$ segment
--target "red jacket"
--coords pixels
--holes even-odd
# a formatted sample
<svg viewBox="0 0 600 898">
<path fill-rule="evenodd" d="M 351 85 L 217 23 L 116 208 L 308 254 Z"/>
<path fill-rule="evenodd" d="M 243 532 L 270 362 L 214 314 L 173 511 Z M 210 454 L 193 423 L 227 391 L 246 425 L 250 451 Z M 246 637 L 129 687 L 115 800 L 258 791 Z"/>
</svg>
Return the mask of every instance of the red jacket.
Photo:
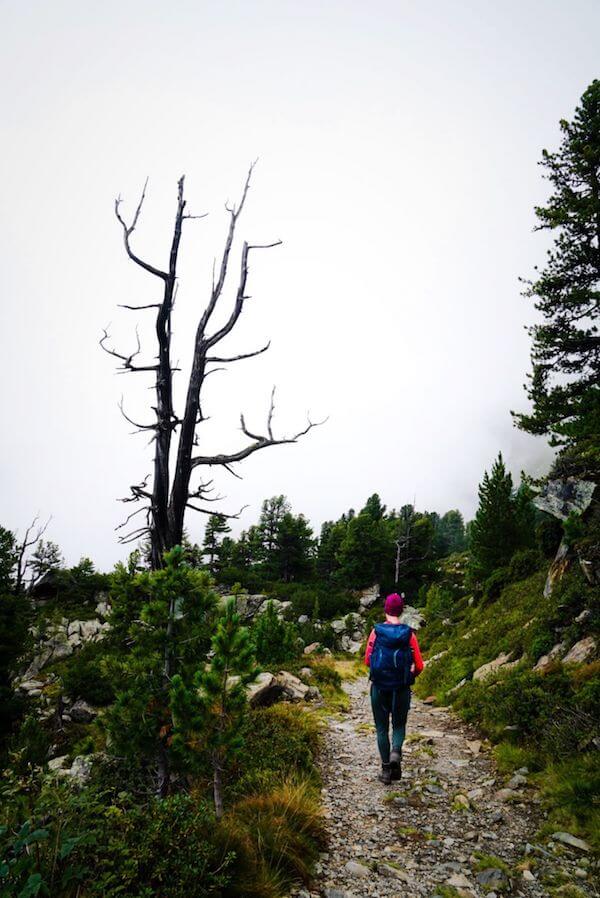
<svg viewBox="0 0 600 898">
<path fill-rule="evenodd" d="M 409 643 L 412 650 L 415 668 L 415 675 L 419 675 L 424 668 L 424 665 L 419 646 L 416 635 L 413 630 Z M 370 634 L 367 644 L 364 661 L 365 665 L 370 666 L 370 660 L 376 639 L 376 631 L 373 629 Z"/>
</svg>

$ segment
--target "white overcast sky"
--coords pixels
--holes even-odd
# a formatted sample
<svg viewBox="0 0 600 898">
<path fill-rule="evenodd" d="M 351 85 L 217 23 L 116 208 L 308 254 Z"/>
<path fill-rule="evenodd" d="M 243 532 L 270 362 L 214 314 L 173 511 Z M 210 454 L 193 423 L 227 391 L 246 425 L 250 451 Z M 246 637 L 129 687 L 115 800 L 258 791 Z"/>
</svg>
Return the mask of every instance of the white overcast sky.
<svg viewBox="0 0 600 898">
<path fill-rule="evenodd" d="M 53 518 L 47 534 L 61 545 L 70 564 L 88 554 L 104 569 L 126 554 L 113 529 L 131 508 L 116 501 L 151 468 L 151 450 L 121 417 L 117 405 L 123 393 L 128 414 L 143 420 L 152 396 L 144 375 L 118 375 L 97 342 L 108 323 L 118 348 L 132 348 L 136 316 L 116 305 L 155 302 L 158 282 L 126 260 L 112 208 L 117 193 L 131 211 L 147 175 L 149 195 L 133 242 L 138 253 L 159 265 L 166 264 L 178 177 L 185 172 L 190 211 L 210 216 L 186 223 L 175 317 L 175 354 L 186 370 L 197 318 L 209 293 L 211 261 L 220 249 L 227 222 L 223 202 L 238 196 L 250 160 L 260 159 L 238 235 L 257 242 L 281 238 L 284 246 L 254 256 L 247 310 L 223 350 L 246 352 L 272 340 L 270 353 L 238 364 L 208 382 L 204 406 L 213 418 L 201 433 L 207 453 L 240 447 L 239 412 L 244 409 L 251 430 L 264 424 L 271 385 L 277 384 L 279 434 L 301 427 L 307 412 L 330 420 L 296 446 L 268 449 L 243 464 L 244 481 L 219 477 L 226 512 L 250 504 L 235 531 L 257 519 L 262 498 L 283 492 L 317 527 L 378 491 L 389 507 L 415 500 L 420 509 L 474 512 L 480 475 L 502 449 L 512 471 L 543 472 L 551 456 L 543 441 L 514 431 L 509 409 L 523 408 L 532 308 L 520 295 L 519 279 L 544 259 L 545 236 L 533 233 L 533 207 L 547 195 L 538 162 L 542 148 L 557 146 L 559 118 L 570 117 L 584 88 L 599 74 L 600 4 L 595 0 L 460 0 L 341 2 L 142 0 L 91 2 L 4 0 L 0 4 L 0 76 L 2 156 L 0 244 L 2 407 L 0 523 L 21 533 L 34 514 Z M 151 312 L 142 312 L 141 334 L 152 357 Z M 196 514 L 186 522 L 193 537 L 200 540 L 206 519 Z M 238 266 L 236 254 L 222 314 L 230 308 Z"/>
</svg>

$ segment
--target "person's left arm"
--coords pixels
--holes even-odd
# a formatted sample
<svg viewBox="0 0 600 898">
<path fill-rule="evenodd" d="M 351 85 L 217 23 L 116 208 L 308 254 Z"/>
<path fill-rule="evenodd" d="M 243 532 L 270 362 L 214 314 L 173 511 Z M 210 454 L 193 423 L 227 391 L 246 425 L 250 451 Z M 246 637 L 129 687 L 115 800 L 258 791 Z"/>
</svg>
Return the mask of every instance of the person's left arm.
<svg viewBox="0 0 600 898">
<path fill-rule="evenodd" d="M 413 654 L 414 668 L 414 673 L 416 677 L 424 670 L 424 664 L 415 632 L 412 632 L 410 640 L 410 645 Z"/>
</svg>

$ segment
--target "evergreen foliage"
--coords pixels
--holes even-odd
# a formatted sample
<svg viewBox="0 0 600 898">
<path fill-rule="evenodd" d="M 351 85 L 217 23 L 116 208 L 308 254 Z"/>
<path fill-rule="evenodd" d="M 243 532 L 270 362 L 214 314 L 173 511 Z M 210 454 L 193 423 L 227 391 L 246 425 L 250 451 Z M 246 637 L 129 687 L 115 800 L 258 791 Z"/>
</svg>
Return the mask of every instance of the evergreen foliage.
<svg viewBox="0 0 600 898">
<path fill-rule="evenodd" d="M 232 598 L 227 604 L 224 613 L 217 623 L 216 631 L 211 641 L 212 653 L 208 666 L 197 670 L 191 682 L 186 682 L 180 673 L 173 676 L 170 694 L 174 725 L 173 747 L 185 766 L 193 769 L 195 761 L 204 754 L 208 755 L 213 773 L 213 793 L 216 816 L 220 819 L 223 814 L 223 775 L 243 745 L 242 724 L 247 707 L 246 688 L 256 677 L 258 672 L 248 629 L 242 626 Z"/>
<path fill-rule="evenodd" d="M 165 567 L 157 571 L 132 573 L 121 565 L 113 582 L 112 595 L 115 636 L 124 635 L 130 651 L 122 657 L 107 659 L 116 694 L 116 701 L 107 711 L 106 720 L 114 751 L 137 761 L 161 762 L 164 768 L 170 756 L 172 724 L 169 696 L 171 678 L 179 674 L 186 685 L 190 683 L 198 661 L 209 649 L 212 619 L 217 600 L 208 573 L 191 569 L 184 559 L 184 550 L 179 546 L 165 554 Z"/>
<path fill-rule="evenodd" d="M 210 572 L 215 572 L 215 561 L 222 562 L 221 551 L 222 542 L 220 538 L 231 532 L 231 528 L 224 517 L 218 514 L 211 514 L 205 529 L 205 533 L 203 545 L 203 554 L 208 556 L 208 564 Z"/>
<path fill-rule="evenodd" d="M 298 643 L 298 634 L 294 625 L 279 617 L 272 602 L 268 602 L 265 610 L 254 619 L 251 632 L 257 661 L 262 665 L 278 667 L 295 658 L 299 654 Z"/>
<path fill-rule="evenodd" d="M 534 544 L 534 518 L 531 508 L 529 494 L 525 488 L 518 491 L 515 495 L 511 473 L 506 470 L 501 452 L 493 465 L 490 475 L 486 471 L 479 487 L 479 506 L 470 530 L 470 547 L 471 551 L 470 572 L 473 578 L 480 581 L 485 580 L 497 569 L 507 564 L 517 548 Z"/>
<path fill-rule="evenodd" d="M 533 299 L 544 320 L 529 330 L 533 340 L 532 357 L 532 372 L 529 379 L 528 395 L 533 404 L 532 413 L 515 415 L 519 427 L 532 434 L 549 434 L 551 444 L 568 444 L 583 438 L 597 438 L 600 428 L 600 337 L 597 326 L 600 290 L 600 80 L 595 80 L 585 91 L 571 121 L 561 120 L 562 143 L 556 152 L 543 151 L 541 163 L 552 190 L 546 206 L 537 207 L 538 229 L 551 231 L 555 246 L 549 251 L 546 264 L 536 280 L 528 282 L 526 296 Z"/>
</svg>

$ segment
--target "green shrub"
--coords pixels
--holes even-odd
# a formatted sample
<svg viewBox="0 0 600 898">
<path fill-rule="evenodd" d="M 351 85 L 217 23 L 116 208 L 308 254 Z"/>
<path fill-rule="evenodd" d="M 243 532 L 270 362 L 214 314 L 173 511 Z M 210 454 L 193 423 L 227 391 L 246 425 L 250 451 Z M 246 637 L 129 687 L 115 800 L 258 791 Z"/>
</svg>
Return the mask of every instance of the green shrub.
<svg viewBox="0 0 600 898">
<path fill-rule="evenodd" d="M 63 669 L 62 678 L 65 691 L 74 699 L 81 698 L 96 706 L 104 706 L 110 704 L 114 698 L 113 682 L 102 663 L 107 649 L 100 643 L 88 643 L 66 661 Z"/>
<path fill-rule="evenodd" d="M 544 558 L 553 558 L 557 551 L 563 535 L 563 531 L 561 523 L 558 519 L 548 516 L 537 525 L 535 533 L 537 546 Z"/>
<path fill-rule="evenodd" d="M 270 707 L 257 709 L 250 712 L 242 728 L 245 747 L 236 768 L 234 781 L 228 786 L 230 794 L 239 798 L 250 793 L 260 792 L 287 777 L 292 770 L 299 776 L 316 784 L 320 781 L 315 759 L 319 744 L 319 732 L 315 718 L 299 708 L 284 704 L 277 704 Z"/>
<path fill-rule="evenodd" d="M 597 750 L 552 763 L 544 772 L 540 779 L 542 799 L 550 811 L 552 830 L 559 826 L 575 834 L 579 834 L 590 840 L 596 849 L 600 848 L 600 806 L 597 799 L 600 794 L 600 760 Z"/>
<path fill-rule="evenodd" d="M 510 578 L 508 568 L 499 568 L 492 573 L 486 580 L 483 588 L 484 594 L 487 599 L 493 599 L 498 598 L 506 585 L 510 582 Z"/>
<path fill-rule="evenodd" d="M 333 661 L 324 660 L 314 661 L 311 664 L 313 675 L 318 685 L 323 686 L 327 685 L 340 690 L 342 686 L 342 680 L 341 676 L 334 666 Z"/>
<path fill-rule="evenodd" d="M 511 581 L 515 581 L 524 580 L 536 571 L 540 566 L 540 556 L 537 550 L 533 549 L 523 549 L 514 553 L 508 565 L 508 576 Z"/>
<path fill-rule="evenodd" d="M 39 884 L 39 894 L 48 894 L 60 898 L 68 898 L 76 893 L 105 898 L 147 898 L 159 894 L 165 898 L 188 898 L 192 895 L 202 898 L 217 898 L 228 881 L 232 858 L 224 857 L 214 841 L 214 824 L 209 807 L 195 802 L 190 796 L 180 795 L 160 801 L 152 798 L 137 806 L 126 792 L 110 796 L 92 789 L 73 792 L 67 787 L 54 784 L 42 794 L 36 813 L 45 817 L 44 836 L 36 837 L 34 823 L 27 821 L 16 828 L 37 844 L 36 852 L 27 852 L 27 844 L 15 843 L 12 827 L 0 833 L 0 846 L 5 860 L 21 863 L 20 880 L 11 872 L 9 882 L 23 885 L 28 881 Z M 19 893 L 13 890 L 0 893 L 13 896 Z M 22 895 L 38 894 L 33 890 Z"/>
<path fill-rule="evenodd" d="M 251 635 L 255 650 L 256 659 L 261 665 L 278 667 L 287 661 L 292 660 L 300 654 L 297 629 L 294 625 L 280 618 L 276 611 L 272 602 L 268 602 L 265 611 L 255 617 L 251 630 Z"/>
</svg>

